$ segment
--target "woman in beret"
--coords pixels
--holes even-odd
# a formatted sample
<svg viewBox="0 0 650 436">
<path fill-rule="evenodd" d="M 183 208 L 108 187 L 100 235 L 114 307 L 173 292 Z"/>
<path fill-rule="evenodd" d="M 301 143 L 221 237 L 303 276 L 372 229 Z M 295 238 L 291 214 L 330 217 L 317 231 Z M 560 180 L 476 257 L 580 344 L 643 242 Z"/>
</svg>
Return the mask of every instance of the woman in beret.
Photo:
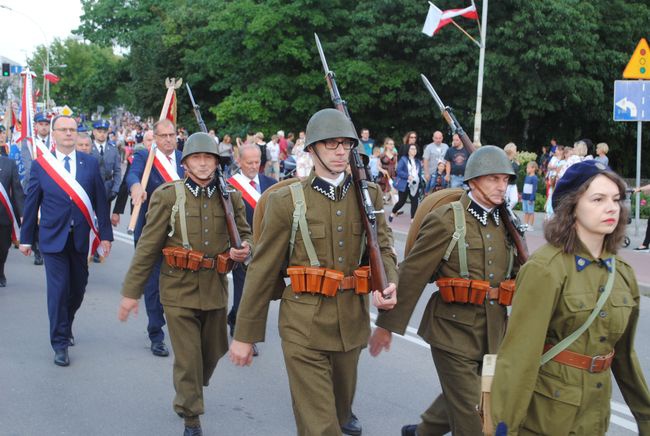
<svg viewBox="0 0 650 436">
<path fill-rule="evenodd" d="M 553 197 L 554 216 L 546 225 L 544 233 L 548 243 L 533 254 L 517 275 L 517 285 L 507 332 L 497 358 L 496 371 L 492 386 L 492 418 L 494 424 L 504 422 L 510 435 L 605 435 L 610 421 L 611 378 L 613 374 L 623 395 L 637 422 L 640 435 L 650 435 L 650 394 L 633 346 L 639 314 L 639 290 L 633 270 L 616 252 L 624 236 L 627 212 L 624 206 L 625 184 L 620 177 L 603 164 L 593 159 L 572 165 L 558 182 Z"/>
</svg>

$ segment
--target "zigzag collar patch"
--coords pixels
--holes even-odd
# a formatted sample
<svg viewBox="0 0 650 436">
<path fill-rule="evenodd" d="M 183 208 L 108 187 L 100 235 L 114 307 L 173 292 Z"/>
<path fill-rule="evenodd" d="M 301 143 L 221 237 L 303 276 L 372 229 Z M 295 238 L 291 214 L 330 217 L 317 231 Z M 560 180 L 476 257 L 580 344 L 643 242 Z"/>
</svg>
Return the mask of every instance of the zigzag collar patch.
<svg viewBox="0 0 650 436">
<path fill-rule="evenodd" d="M 338 187 L 337 187 L 322 179 L 316 176 L 311 183 L 311 187 L 316 191 L 320 193 L 332 201 L 338 201 L 344 198 L 347 194 L 352 183 L 352 179 L 350 175 L 348 175 L 342 184 Z"/>
<path fill-rule="evenodd" d="M 483 226 L 487 226 L 488 222 L 488 217 L 491 215 L 495 223 L 498 227 L 500 224 L 500 216 L 498 208 L 494 208 L 492 212 L 488 212 L 475 202 L 472 200 L 469 205 L 467 209 L 469 213 L 477 219 Z"/>
<path fill-rule="evenodd" d="M 210 198 L 213 196 L 217 189 L 216 179 L 213 179 L 207 187 L 202 187 L 192 180 L 191 178 L 187 177 L 185 181 L 185 185 L 188 189 L 194 196 L 198 198 L 204 191 L 208 198 Z"/>
</svg>

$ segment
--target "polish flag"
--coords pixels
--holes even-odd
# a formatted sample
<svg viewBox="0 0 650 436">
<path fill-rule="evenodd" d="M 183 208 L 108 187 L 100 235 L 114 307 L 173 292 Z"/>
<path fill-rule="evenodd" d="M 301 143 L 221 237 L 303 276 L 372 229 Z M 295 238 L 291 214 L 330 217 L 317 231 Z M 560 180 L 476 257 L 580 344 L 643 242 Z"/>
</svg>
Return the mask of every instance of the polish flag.
<svg viewBox="0 0 650 436">
<path fill-rule="evenodd" d="M 59 82 L 60 80 L 60 78 L 52 72 L 45 70 L 43 73 L 43 77 L 48 81 L 53 84 L 55 84 Z"/>
<path fill-rule="evenodd" d="M 451 23 L 453 18 L 460 16 L 471 19 L 478 19 L 478 14 L 474 4 L 463 9 L 451 9 L 442 11 L 430 2 L 430 6 L 422 32 L 428 36 L 432 36 L 440 29 L 446 25 Z"/>
</svg>

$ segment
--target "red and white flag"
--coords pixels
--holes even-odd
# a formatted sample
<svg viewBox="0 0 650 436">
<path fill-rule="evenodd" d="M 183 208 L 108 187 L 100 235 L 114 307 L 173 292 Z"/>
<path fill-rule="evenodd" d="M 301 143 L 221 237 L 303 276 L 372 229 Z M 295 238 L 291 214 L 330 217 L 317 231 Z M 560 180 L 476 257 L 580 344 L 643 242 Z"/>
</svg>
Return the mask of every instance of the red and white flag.
<svg viewBox="0 0 650 436">
<path fill-rule="evenodd" d="M 28 69 L 25 69 L 21 74 L 23 77 L 23 85 L 21 103 L 21 115 L 20 119 L 21 125 L 21 132 L 20 136 L 15 143 L 19 143 L 23 140 L 28 140 L 33 146 L 34 124 L 33 126 L 34 109 L 32 78 L 36 75 Z M 35 155 L 35 149 L 33 155 Z"/>
<path fill-rule="evenodd" d="M 46 70 L 44 71 L 43 72 L 43 76 L 45 79 L 46 80 L 53 84 L 55 84 L 59 82 L 60 80 L 60 78 L 52 72 Z"/>
<path fill-rule="evenodd" d="M 430 2 L 430 6 L 422 32 L 428 36 L 432 36 L 441 28 L 451 23 L 454 17 L 460 16 L 471 19 L 478 19 L 478 14 L 474 4 L 463 9 L 451 9 L 442 11 Z"/>
</svg>

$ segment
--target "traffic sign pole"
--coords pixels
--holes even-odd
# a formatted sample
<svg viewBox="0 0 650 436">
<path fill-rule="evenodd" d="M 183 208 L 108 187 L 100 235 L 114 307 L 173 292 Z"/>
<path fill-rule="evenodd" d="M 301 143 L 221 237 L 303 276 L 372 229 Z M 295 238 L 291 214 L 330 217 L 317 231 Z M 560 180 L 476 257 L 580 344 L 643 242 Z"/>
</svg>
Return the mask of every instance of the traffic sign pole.
<svg viewBox="0 0 650 436">
<path fill-rule="evenodd" d="M 642 121 L 637 121 L 637 150 L 636 173 L 636 186 L 639 187 L 641 186 L 641 156 L 642 134 Z M 640 205 L 640 200 L 641 192 L 638 192 L 636 196 L 635 205 L 635 236 L 639 236 Z"/>
</svg>

